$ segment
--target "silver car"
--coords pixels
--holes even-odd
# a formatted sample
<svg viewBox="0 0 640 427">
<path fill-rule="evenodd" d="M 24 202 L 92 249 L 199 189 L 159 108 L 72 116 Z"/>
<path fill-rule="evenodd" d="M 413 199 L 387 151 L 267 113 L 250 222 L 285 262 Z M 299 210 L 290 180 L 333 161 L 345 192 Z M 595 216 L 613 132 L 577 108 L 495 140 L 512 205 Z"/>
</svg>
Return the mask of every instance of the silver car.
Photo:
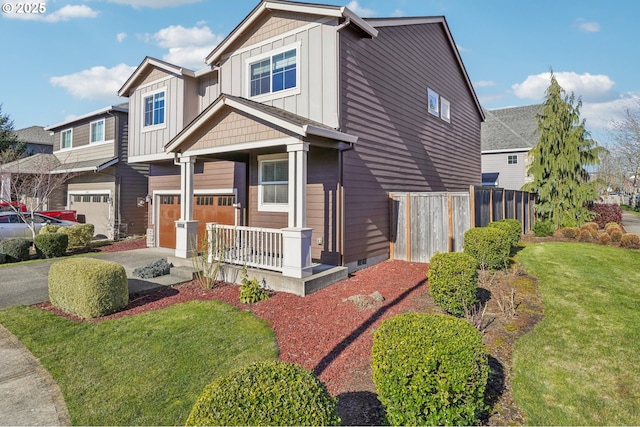
<svg viewBox="0 0 640 427">
<path fill-rule="evenodd" d="M 28 224 L 24 222 L 23 218 L 15 212 L 0 212 L 0 240 L 11 238 L 25 238 L 31 240 L 32 238 L 32 233 Z M 29 213 L 23 213 L 24 216 L 28 221 L 33 223 L 36 235 L 42 227 L 49 224 L 63 226 L 69 226 L 77 224 L 76 222 L 62 220 L 46 216 L 38 213 L 34 213 L 33 216 Z"/>
</svg>

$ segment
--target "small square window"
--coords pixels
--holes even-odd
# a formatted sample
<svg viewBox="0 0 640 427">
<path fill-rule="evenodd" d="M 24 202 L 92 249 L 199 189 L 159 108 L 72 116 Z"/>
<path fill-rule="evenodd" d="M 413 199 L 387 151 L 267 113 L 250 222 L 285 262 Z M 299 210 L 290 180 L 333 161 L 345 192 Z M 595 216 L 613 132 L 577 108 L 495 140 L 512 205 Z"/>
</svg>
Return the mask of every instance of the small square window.
<svg viewBox="0 0 640 427">
<path fill-rule="evenodd" d="M 516 164 L 518 163 L 518 159 L 517 155 L 508 155 L 508 163 L 509 165 Z"/>
</svg>

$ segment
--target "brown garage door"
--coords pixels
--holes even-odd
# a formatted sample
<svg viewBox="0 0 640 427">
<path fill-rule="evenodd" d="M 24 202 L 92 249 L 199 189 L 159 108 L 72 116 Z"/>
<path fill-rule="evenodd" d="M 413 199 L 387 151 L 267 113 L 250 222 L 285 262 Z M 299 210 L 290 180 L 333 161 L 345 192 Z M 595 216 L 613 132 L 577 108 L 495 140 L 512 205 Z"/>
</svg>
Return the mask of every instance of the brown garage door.
<svg viewBox="0 0 640 427">
<path fill-rule="evenodd" d="M 201 243 L 206 231 L 206 223 L 213 222 L 230 225 L 235 224 L 235 209 L 233 206 L 236 198 L 232 195 L 217 196 L 219 195 L 198 195 L 194 197 L 194 219 L 199 221 L 198 228 L 198 242 Z M 159 247 L 175 248 L 175 221 L 179 219 L 180 215 L 180 196 L 160 196 L 160 208 Z"/>
</svg>

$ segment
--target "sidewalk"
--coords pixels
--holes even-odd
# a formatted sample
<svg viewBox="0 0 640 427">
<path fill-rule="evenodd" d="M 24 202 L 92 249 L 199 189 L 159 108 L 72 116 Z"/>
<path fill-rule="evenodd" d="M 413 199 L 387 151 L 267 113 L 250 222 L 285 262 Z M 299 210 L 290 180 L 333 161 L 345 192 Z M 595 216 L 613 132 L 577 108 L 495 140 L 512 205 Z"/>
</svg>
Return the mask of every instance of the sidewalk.
<svg viewBox="0 0 640 427">
<path fill-rule="evenodd" d="M 623 211 L 622 214 L 622 224 L 624 228 L 627 233 L 634 233 L 640 235 L 640 216 L 634 214 L 634 213 Z"/>
</svg>

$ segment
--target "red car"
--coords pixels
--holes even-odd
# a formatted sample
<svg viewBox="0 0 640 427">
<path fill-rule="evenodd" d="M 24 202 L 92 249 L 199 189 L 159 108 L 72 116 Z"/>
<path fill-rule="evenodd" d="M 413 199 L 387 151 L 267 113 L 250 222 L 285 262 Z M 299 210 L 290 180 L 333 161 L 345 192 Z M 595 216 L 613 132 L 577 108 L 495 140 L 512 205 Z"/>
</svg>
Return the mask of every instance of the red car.
<svg viewBox="0 0 640 427">
<path fill-rule="evenodd" d="M 56 210 L 52 211 L 42 211 L 36 212 L 49 217 L 67 221 L 77 222 L 77 215 L 75 210 Z M 8 202 L 0 202 L 0 212 L 10 212 L 15 210 L 11 207 Z M 11 205 L 17 208 L 22 212 L 27 212 L 27 208 L 23 203 L 17 202 L 11 202 Z"/>
</svg>

